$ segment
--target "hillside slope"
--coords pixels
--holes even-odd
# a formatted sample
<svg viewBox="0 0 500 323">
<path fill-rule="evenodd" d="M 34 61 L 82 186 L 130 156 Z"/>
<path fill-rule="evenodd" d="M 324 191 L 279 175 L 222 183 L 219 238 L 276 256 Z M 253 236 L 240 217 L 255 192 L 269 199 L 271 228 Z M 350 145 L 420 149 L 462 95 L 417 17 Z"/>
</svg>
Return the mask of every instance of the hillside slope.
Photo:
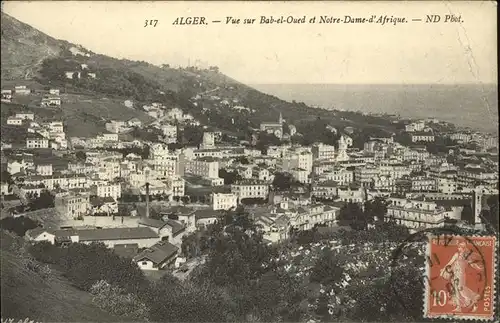
<svg viewBox="0 0 500 323">
<path fill-rule="evenodd" d="M 103 311 L 92 303 L 91 295 L 74 287 L 65 279 L 53 271 L 49 278 L 45 279 L 36 273 L 27 269 L 23 262 L 23 258 L 14 251 L 22 243 L 22 239 L 2 230 L 0 233 L 1 237 L 1 304 L 1 318 L 8 318 L 23 319 L 28 317 L 32 320 L 50 322 L 120 322 L 124 319 L 115 317 Z"/>
<path fill-rule="evenodd" d="M 2 79 L 29 79 L 34 76 L 44 59 L 57 56 L 62 50 L 63 45 L 68 45 L 67 42 L 57 40 L 33 28 L 2 12 L 1 15 L 1 75 Z"/>
</svg>

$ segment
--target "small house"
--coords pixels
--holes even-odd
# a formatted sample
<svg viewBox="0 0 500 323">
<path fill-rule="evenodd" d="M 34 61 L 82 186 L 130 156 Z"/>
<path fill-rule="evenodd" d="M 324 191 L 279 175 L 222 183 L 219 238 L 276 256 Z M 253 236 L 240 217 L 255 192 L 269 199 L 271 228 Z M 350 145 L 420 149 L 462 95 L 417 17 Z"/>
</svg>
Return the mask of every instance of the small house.
<svg viewBox="0 0 500 323">
<path fill-rule="evenodd" d="M 179 248 L 172 244 L 166 241 L 162 241 L 146 249 L 133 258 L 133 261 L 143 270 L 158 270 L 166 268 L 170 268 L 174 266 L 177 258 Z"/>
</svg>

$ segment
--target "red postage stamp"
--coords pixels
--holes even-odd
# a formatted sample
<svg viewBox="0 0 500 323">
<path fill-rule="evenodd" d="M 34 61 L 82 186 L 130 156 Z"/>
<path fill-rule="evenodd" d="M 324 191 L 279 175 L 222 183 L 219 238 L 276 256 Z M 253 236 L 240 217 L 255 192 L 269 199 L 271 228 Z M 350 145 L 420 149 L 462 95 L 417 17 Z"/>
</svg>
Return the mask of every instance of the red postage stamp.
<svg viewBox="0 0 500 323">
<path fill-rule="evenodd" d="M 481 237 L 477 236 L 465 236 L 441 235 L 431 237 L 427 247 L 427 257 L 426 268 L 427 278 L 424 303 L 424 317 L 431 318 L 446 318 L 463 319 L 492 320 L 494 316 L 495 293 L 495 260 L 496 238 L 492 236 Z"/>
</svg>

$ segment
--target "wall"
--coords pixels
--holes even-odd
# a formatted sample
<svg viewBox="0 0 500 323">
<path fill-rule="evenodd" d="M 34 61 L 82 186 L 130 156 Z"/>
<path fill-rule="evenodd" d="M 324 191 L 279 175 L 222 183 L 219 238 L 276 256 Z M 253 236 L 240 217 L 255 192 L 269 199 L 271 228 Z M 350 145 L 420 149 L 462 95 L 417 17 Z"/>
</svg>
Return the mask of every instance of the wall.
<svg viewBox="0 0 500 323">
<path fill-rule="evenodd" d="M 94 242 L 98 242 L 103 243 L 109 248 L 113 248 L 116 244 L 132 244 L 137 243 L 139 248 L 151 247 L 152 246 L 161 240 L 160 238 L 149 238 L 145 239 L 130 239 L 108 240 L 102 240 L 96 241 Z M 81 242 L 88 244 L 89 244 L 93 242 L 95 241 L 83 241 Z"/>
</svg>

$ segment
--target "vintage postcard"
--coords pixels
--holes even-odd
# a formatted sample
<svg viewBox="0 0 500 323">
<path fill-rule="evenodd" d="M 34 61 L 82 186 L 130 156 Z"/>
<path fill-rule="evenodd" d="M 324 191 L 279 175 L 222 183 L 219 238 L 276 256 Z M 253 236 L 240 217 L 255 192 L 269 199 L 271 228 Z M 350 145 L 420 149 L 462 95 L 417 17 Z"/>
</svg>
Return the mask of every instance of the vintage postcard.
<svg viewBox="0 0 500 323">
<path fill-rule="evenodd" d="M 0 210 L 1 322 L 363 322 L 498 322 L 499 185 L 497 3 L 493 1 L 128 1 L 2 1 L 1 16 L 1 206 Z"/>
</svg>

